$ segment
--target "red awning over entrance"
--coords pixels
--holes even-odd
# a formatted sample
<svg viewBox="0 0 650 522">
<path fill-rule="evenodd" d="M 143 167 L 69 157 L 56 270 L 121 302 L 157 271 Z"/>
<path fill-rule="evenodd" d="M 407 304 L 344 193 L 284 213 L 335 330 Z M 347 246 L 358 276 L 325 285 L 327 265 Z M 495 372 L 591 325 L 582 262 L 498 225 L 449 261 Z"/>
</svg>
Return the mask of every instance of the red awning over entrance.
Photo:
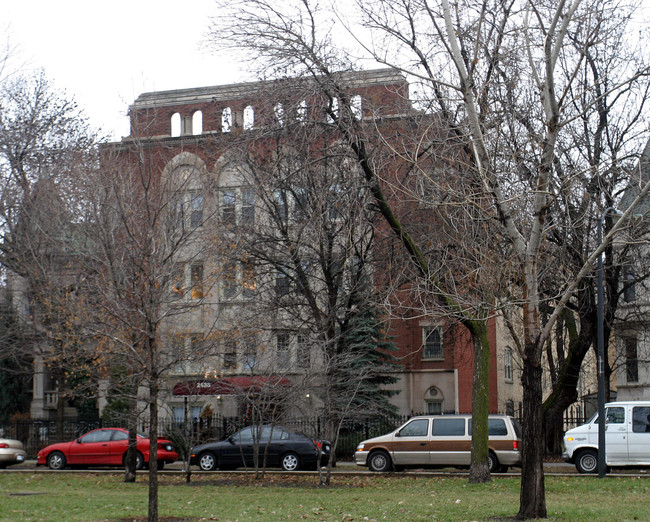
<svg viewBox="0 0 650 522">
<path fill-rule="evenodd" d="M 289 379 L 277 376 L 241 376 L 237 377 L 227 377 L 217 381 L 206 380 L 202 380 L 183 382 L 176 384 L 173 389 L 173 396 L 205 395 L 232 395 L 241 392 L 259 391 L 265 388 L 270 388 L 276 386 L 286 386 L 290 384 Z"/>
</svg>

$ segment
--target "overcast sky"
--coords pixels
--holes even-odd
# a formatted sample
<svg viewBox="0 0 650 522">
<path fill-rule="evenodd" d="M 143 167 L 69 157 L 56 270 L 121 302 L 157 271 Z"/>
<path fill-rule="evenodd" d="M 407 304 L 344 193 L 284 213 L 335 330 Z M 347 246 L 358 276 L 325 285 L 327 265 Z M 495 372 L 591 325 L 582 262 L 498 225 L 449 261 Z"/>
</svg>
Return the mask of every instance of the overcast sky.
<svg viewBox="0 0 650 522">
<path fill-rule="evenodd" d="M 115 140 L 129 134 L 128 121 L 125 115 L 129 105 L 142 92 L 225 84 L 251 79 L 225 58 L 212 55 L 201 49 L 209 23 L 209 17 L 217 15 L 214 0 L 113 0 L 109 2 L 96 2 L 84 0 L 0 0 L 0 40 L 7 40 L 20 51 L 16 61 L 24 69 L 43 68 L 55 86 L 75 98 L 88 116 L 93 126 L 100 127 Z"/>
</svg>

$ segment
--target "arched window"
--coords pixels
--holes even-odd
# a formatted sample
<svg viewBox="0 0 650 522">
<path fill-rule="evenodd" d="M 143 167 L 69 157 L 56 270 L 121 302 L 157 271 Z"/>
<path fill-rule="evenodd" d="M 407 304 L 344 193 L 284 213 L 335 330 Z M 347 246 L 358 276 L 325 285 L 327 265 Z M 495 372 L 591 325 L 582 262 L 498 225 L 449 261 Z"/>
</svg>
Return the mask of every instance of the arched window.
<svg viewBox="0 0 650 522">
<path fill-rule="evenodd" d="M 354 117 L 359 120 L 362 118 L 362 99 L 360 95 L 356 95 L 351 98 L 350 102 L 351 106 L 351 110 Z"/>
<path fill-rule="evenodd" d="M 192 135 L 198 135 L 203 133 L 203 124 L 202 111 L 195 111 L 192 117 Z"/>
<path fill-rule="evenodd" d="M 506 347 L 504 351 L 504 377 L 505 381 L 509 383 L 513 382 L 512 354 L 512 350 L 510 347 Z"/>
<path fill-rule="evenodd" d="M 428 414 L 441 414 L 443 411 L 443 405 L 444 399 L 443 395 L 437 387 L 433 386 L 426 391 L 424 399 L 425 401 L 425 412 Z"/>
<path fill-rule="evenodd" d="M 232 109 L 229 107 L 225 107 L 222 112 L 222 132 L 227 133 L 231 132 L 232 124 L 233 123 L 232 116 Z"/>
<path fill-rule="evenodd" d="M 181 134 L 181 117 L 180 113 L 174 113 L 171 117 L 171 136 L 174 137 L 179 137 Z"/>
<path fill-rule="evenodd" d="M 251 105 L 247 105 L 244 110 L 243 125 L 244 130 L 250 130 L 254 128 L 254 109 Z"/>
</svg>

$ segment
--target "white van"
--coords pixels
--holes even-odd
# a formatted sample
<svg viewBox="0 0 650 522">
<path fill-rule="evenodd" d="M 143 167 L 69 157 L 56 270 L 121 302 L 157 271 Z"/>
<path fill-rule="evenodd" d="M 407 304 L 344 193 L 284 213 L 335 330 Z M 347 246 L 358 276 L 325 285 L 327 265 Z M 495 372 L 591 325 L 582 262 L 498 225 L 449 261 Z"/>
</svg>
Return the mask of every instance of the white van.
<svg viewBox="0 0 650 522">
<path fill-rule="evenodd" d="M 606 448 L 606 465 L 611 467 L 634 466 L 650 466 L 650 401 L 630 401 L 628 402 L 614 402 L 605 404 L 606 422 L 605 432 Z M 598 415 L 596 414 L 585 424 L 567 431 L 564 437 L 564 450 L 562 455 L 565 460 L 574 464 L 580 473 L 592 473 L 597 470 L 598 440 Z"/>
</svg>

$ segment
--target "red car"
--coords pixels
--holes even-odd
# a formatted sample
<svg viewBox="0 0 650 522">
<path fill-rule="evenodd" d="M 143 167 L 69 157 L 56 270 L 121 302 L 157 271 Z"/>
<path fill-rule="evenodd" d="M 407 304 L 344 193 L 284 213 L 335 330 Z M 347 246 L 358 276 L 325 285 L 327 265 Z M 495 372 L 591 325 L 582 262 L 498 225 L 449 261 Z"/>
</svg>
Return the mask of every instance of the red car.
<svg viewBox="0 0 650 522">
<path fill-rule="evenodd" d="M 51 469 L 56 470 L 63 469 L 66 465 L 73 466 L 123 466 L 128 446 L 128 431 L 120 428 L 102 428 L 91 431 L 71 442 L 61 443 L 50 445 L 39 451 L 37 458 L 37 466 L 46 465 Z M 178 455 L 174 450 L 172 443 L 168 439 L 159 438 L 157 454 L 158 458 L 158 469 L 162 469 L 165 463 L 172 463 L 178 459 Z M 137 470 L 149 464 L 149 451 L 150 439 L 138 434 L 137 439 Z"/>
</svg>

